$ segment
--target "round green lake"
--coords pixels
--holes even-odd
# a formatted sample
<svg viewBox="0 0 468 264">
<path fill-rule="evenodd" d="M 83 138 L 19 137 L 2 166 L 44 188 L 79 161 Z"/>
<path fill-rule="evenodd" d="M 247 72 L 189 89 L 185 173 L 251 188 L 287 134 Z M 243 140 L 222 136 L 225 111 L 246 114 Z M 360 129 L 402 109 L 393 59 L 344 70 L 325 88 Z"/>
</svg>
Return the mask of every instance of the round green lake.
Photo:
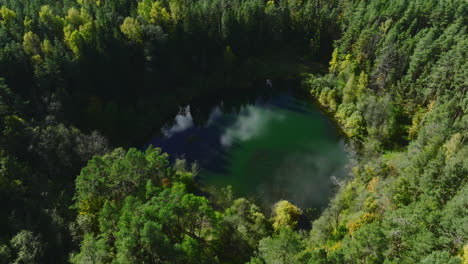
<svg viewBox="0 0 468 264">
<path fill-rule="evenodd" d="M 184 107 L 180 114 L 176 116 L 173 124 L 162 129 L 163 136 L 156 136 L 150 143 L 163 149 L 174 157 L 184 158 L 191 162 L 197 162 L 200 169 L 198 177 L 201 182 L 221 188 L 230 185 L 237 196 L 246 196 L 255 198 L 260 204 L 268 205 L 284 198 L 304 208 L 322 208 L 326 206 L 332 193 L 334 178 L 341 178 L 346 172 L 347 156 L 343 139 L 339 136 L 333 123 L 314 106 L 310 101 L 285 91 L 268 98 L 258 98 L 250 103 L 238 105 L 235 111 L 226 110 L 225 102 L 221 102 L 211 110 L 208 120 L 204 125 L 194 125 L 191 106 Z"/>
</svg>

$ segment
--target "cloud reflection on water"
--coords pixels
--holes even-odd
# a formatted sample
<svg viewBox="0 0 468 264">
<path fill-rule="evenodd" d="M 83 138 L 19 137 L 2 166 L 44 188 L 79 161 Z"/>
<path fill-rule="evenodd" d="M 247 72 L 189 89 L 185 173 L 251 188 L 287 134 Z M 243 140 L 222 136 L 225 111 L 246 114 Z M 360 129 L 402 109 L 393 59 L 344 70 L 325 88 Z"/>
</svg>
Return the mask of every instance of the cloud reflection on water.
<svg viewBox="0 0 468 264">
<path fill-rule="evenodd" d="M 344 150 L 344 141 L 335 139 L 334 132 L 328 125 L 323 116 L 316 110 L 300 104 L 301 102 L 283 98 L 277 103 L 257 103 L 253 105 L 243 106 L 239 112 L 224 112 L 222 103 L 212 109 L 204 127 L 196 126 L 189 107 L 182 108 L 172 124 L 160 130 L 166 136 L 153 140 L 154 145 L 160 146 L 174 157 L 183 157 L 199 163 L 202 169 L 200 178 L 207 182 L 221 186 L 232 185 L 238 194 L 259 198 L 259 202 L 268 205 L 280 199 L 286 199 L 303 208 L 321 208 L 326 205 L 333 188 L 331 177 L 341 178 L 347 174 L 346 164 L 347 160 Z M 235 145 L 240 148 L 230 148 Z"/>
<path fill-rule="evenodd" d="M 273 121 L 280 121 L 284 120 L 284 115 L 276 113 L 269 109 L 265 108 L 261 108 L 253 106 L 246 106 L 241 112 L 238 116 L 236 120 L 231 126 L 227 127 L 223 133 L 220 138 L 221 145 L 228 147 L 232 145 L 236 141 L 246 141 L 262 135 L 266 130 L 265 128 L 268 127 L 268 124 Z"/>
<path fill-rule="evenodd" d="M 181 110 L 179 114 L 174 118 L 174 122 L 172 126 L 170 128 L 164 127 L 161 130 L 164 135 L 168 138 L 172 137 L 175 134 L 183 131 L 194 126 L 194 124 L 192 116 L 190 112 L 190 106 L 185 107 L 187 108 L 181 109 Z"/>
</svg>

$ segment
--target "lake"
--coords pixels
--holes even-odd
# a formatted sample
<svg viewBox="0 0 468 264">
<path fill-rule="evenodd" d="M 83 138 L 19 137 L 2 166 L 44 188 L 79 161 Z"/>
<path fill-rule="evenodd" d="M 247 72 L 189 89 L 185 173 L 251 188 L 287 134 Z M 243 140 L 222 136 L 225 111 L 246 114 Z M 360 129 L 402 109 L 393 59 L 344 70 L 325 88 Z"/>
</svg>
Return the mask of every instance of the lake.
<svg viewBox="0 0 468 264">
<path fill-rule="evenodd" d="M 259 204 L 270 205 L 279 200 L 286 199 L 303 208 L 314 208 L 318 209 L 326 207 L 333 190 L 333 178 L 339 179 L 346 174 L 347 155 L 345 151 L 345 143 L 332 122 L 312 103 L 312 99 L 306 96 L 293 94 L 288 87 L 270 87 L 271 91 L 263 92 L 247 102 L 235 104 L 229 99 L 221 100 L 207 112 L 208 116 L 202 124 L 198 124 L 193 116 L 196 111 L 189 106 L 182 107 L 180 113 L 175 117 L 173 122 L 162 128 L 161 134 L 154 137 L 147 143 L 161 148 L 175 158 L 184 158 L 190 162 L 197 162 L 200 170 L 197 177 L 200 182 L 221 188 L 231 185 L 235 195 L 255 198 Z"/>
</svg>

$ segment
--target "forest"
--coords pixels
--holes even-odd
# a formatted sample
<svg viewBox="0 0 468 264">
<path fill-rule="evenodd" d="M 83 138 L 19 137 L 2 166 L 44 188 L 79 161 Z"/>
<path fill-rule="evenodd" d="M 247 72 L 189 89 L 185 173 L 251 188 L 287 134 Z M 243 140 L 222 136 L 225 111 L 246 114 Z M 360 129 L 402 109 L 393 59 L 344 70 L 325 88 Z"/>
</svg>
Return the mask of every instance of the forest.
<svg viewBox="0 0 468 264">
<path fill-rule="evenodd" d="M 466 0 L 51 0 L 0 0 L 0 201 L 0 263 L 120 263 L 333 264 L 337 263 L 434 264 L 468 264 L 468 5 Z M 267 211 L 249 198 L 236 196 L 227 185 L 221 192 L 208 192 L 196 181 L 197 167 L 180 158 L 174 161 L 158 147 L 140 148 L 145 138 L 175 116 L 180 106 L 190 104 L 197 125 L 208 122 L 209 112 L 219 97 L 236 96 L 248 101 L 254 86 L 269 76 L 292 78 L 300 82 L 299 89 L 338 125 L 353 152 L 350 162 L 351 173 L 339 182 L 327 208 L 319 215 L 311 217 L 306 211 L 286 200 L 278 201 Z"/>
</svg>

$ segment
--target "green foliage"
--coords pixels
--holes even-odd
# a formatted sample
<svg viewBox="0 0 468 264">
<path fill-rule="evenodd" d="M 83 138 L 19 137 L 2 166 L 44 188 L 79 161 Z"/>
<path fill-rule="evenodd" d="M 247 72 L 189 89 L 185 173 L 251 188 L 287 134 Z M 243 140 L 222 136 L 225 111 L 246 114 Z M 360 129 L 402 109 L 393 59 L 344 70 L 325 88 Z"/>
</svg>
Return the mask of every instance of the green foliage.
<svg viewBox="0 0 468 264">
<path fill-rule="evenodd" d="M 32 32 L 28 32 L 24 35 L 23 40 L 23 47 L 26 53 L 32 56 L 39 55 L 41 52 L 40 44 L 40 40 L 38 36 Z"/>
<path fill-rule="evenodd" d="M 225 210 L 221 221 L 219 225 L 220 227 L 218 238 L 215 245 L 217 254 L 221 262 L 238 263 L 245 263 L 253 253 L 261 239 L 267 236 L 271 233 L 271 225 L 266 217 L 260 212 L 260 208 L 245 198 L 241 198 L 233 201 L 231 206 Z"/>
<path fill-rule="evenodd" d="M 279 232 L 274 234 L 270 237 L 265 238 L 260 241 L 258 248 L 258 258 L 264 261 L 262 263 L 280 264 L 293 263 L 297 263 L 298 259 L 297 254 L 303 250 L 304 246 L 299 235 L 290 228 L 286 227 L 278 230 Z M 260 262 L 254 258 L 250 263 Z"/>
<path fill-rule="evenodd" d="M 154 148 L 149 148 L 143 153 L 135 149 L 131 149 L 126 152 L 122 149 L 116 149 L 112 152 L 101 157 L 96 156 L 88 162 L 88 166 L 83 169 L 76 180 L 76 196 L 77 204 L 81 214 L 88 214 L 93 215 L 97 213 L 103 200 L 123 200 L 127 195 L 135 193 L 141 193 L 144 189 L 148 176 L 156 185 L 161 185 L 164 178 L 171 179 L 174 175 L 168 166 L 167 154 L 160 155 L 160 149 Z"/>
<path fill-rule="evenodd" d="M 16 256 L 13 263 L 24 264 L 29 263 L 33 263 L 37 262 L 43 253 L 42 251 L 40 238 L 36 236 L 30 231 L 23 230 L 17 234 L 12 238 L 10 242 L 12 247 L 16 250 Z"/>
<path fill-rule="evenodd" d="M 347 263 L 382 263 L 384 259 L 383 254 L 386 243 L 384 235 L 380 226 L 376 222 L 371 224 L 363 225 L 363 227 L 359 229 L 351 236 L 347 236 L 343 241 L 343 245 L 341 249 L 344 253 L 344 258 Z"/>
<path fill-rule="evenodd" d="M 54 15 L 52 8 L 48 5 L 43 5 L 45 6 L 42 6 L 39 12 L 39 22 L 40 26 L 44 28 L 44 32 L 49 34 L 53 36 L 61 36 L 61 35 L 63 31 L 63 20 L 60 16 Z"/>
<path fill-rule="evenodd" d="M 170 167 L 166 154 L 161 154 L 159 149 L 150 147 L 144 153 L 131 148 L 126 154 L 122 149 L 117 149 L 103 157 L 95 156 L 82 171 L 76 182 L 77 194 L 75 198 L 79 214 L 78 218 L 79 228 L 85 233 L 80 252 L 71 259 L 79 264 L 89 258 L 95 261 L 106 259 L 120 263 L 155 261 L 181 261 L 185 263 L 212 263 L 216 260 L 207 246 L 217 232 L 219 219 L 207 199 L 187 192 L 185 185 L 180 182 L 184 176 L 184 167 Z M 116 252 L 112 256 L 109 252 Z"/>
<path fill-rule="evenodd" d="M 109 254 L 106 250 L 107 248 L 103 239 L 96 239 L 90 234 L 86 234 L 83 239 L 81 244 L 80 253 L 72 256 L 69 261 L 74 264 L 95 263 L 104 263 L 109 259 L 108 254 Z"/>
<path fill-rule="evenodd" d="M 323 263 L 460 263 L 458 256 L 467 240 L 468 231 L 454 226 L 467 226 L 458 221 L 465 221 L 466 214 L 459 211 L 461 198 L 466 188 L 467 163 L 459 158 L 467 156 L 464 152 L 466 147 L 460 140 L 466 137 L 467 124 L 463 119 L 466 114 L 463 102 L 466 98 L 466 83 L 455 81 L 454 77 L 465 73 L 466 61 L 458 61 L 453 54 L 459 54 L 459 48 L 467 39 L 466 28 L 461 29 L 462 14 L 468 12 L 461 1 L 447 2 L 430 1 L 414 3 L 374 1 L 368 2 L 347 3 L 343 10 L 342 37 L 335 45 L 330 64 L 329 74 L 323 77 L 309 77 L 303 82 L 323 106 L 332 113 L 348 137 L 355 142 L 361 156 L 356 161 L 353 179 L 342 185 L 331 205 L 314 224 L 310 234 L 311 262 Z M 328 95 L 331 90 L 336 91 L 331 99 Z M 378 185 L 373 179 L 379 179 Z"/>
<path fill-rule="evenodd" d="M 420 263 L 423 264 L 440 264 L 444 263 L 451 264 L 460 264 L 462 263 L 460 258 L 451 256 L 449 252 L 445 251 L 436 251 L 431 254 L 423 259 Z"/>
<path fill-rule="evenodd" d="M 467 53 L 468 48 L 467 27 L 468 8 L 464 0 L 444 1 L 373 1 L 317 0 L 243 1 L 184 0 L 98 1 L 94 0 L 34 1 L 0 0 L 0 84 L 0 197 L 3 204 L 0 210 L 0 263 L 43 263 L 66 262 L 71 251 L 71 263 L 228 263 L 345 263 L 459 263 L 468 261 L 467 198 L 468 153 Z M 306 232 L 296 232 L 301 211 L 286 201 L 279 201 L 270 222 L 255 203 L 245 199 L 219 198 L 201 192 L 183 160 L 171 165 L 167 156 L 158 149 L 149 148 L 145 151 L 116 149 L 108 153 L 106 139 L 93 130 L 98 130 L 110 137 L 114 147 L 143 138 L 184 105 L 190 104 L 195 109 L 200 98 L 213 91 L 224 94 L 239 75 L 262 80 L 257 60 L 271 50 L 281 54 L 286 44 L 291 45 L 306 59 L 323 53 L 329 62 L 329 73 L 323 76 L 309 74 L 302 82 L 324 110 L 332 116 L 358 154 L 350 178 L 342 182 L 330 205 Z M 70 124 L 90 132 L 86 136 Z M 217 88 L 205 88 L 212 81 Z"/>
</svg>

